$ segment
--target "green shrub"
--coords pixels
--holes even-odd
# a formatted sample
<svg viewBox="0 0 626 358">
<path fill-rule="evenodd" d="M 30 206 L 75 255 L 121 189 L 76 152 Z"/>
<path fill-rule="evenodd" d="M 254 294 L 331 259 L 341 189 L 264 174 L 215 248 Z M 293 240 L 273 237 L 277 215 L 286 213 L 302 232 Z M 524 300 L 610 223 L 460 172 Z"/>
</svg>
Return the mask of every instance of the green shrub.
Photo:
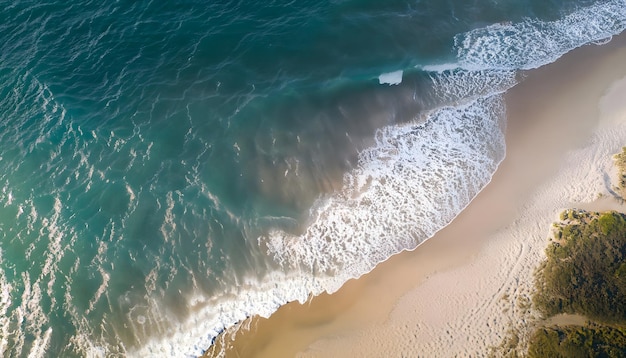
<svg viewBox="0 0 626 358">
<path fill-rule="evenodd" d="M 623 329 L 607 327 L 582 327 L 569 326 L 565 327 L 543 328 L 536 331 L 532 336 L 529 342 L 528 357 L 561 357 L 565 358 L 574 357 L 626 357 L 626 333 Z"/>
<path fill-rule="evenodd" d="M 574 214 L 579 218 L 585 218 L 578 224 L 561 225 L 562 239 L 550 245 L 546 250 L 547 259 L 536 276 L 537 291 L 533 300 L 541 312 L 548 316 L 560 313 L 577 313 L 602 322 L 626 322 L 626 268 L 624 264 L 626 256 L 626 217 L 616 212 L 609 212 L 602 214 L 582 213 Z"/>
</svg>

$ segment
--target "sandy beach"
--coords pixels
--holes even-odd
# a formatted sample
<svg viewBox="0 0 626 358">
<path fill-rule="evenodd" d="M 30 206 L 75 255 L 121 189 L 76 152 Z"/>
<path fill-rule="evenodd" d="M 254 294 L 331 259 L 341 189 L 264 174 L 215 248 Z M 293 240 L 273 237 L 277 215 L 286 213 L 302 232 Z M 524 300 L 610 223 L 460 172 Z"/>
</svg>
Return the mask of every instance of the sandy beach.
<svg viewBox="0 0 626 358">
<path fill-rule="evenodd" d="M 233 333 L 220 336 L 209 356 L 226 347 L 227 357 L 401 357 L 486 356 L 490 347 L 499 345 L 510 329 L 524 330 L 532 321 L 528 306 L 534 270 L 543 257 L 551 224 L 563 209 L 571 207 L 596 210 L 624 210 L 612 191 L 616 176 L 611 156 L 626 145 L 626 33 L 604 45 L 588 45 L 573 51 L 553 64 L 527 72 L 525 80 L 507 93 L 507 155 L 489 184 L 453 222 L 415 250 L 394 256 L 363 277 L 348 282 L 335 294 L 315 297 L 305 304 L 291 303 L 282 307 L 269 319 L 255 317 L 244 322 Z"/>
</svg>

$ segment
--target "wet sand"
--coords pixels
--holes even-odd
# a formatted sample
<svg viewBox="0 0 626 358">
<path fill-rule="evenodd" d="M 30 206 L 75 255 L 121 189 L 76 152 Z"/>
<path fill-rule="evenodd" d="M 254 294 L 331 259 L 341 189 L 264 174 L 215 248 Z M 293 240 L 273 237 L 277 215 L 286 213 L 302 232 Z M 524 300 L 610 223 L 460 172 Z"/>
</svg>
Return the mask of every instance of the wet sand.
<svg viewBox="0 0 626 358">
<path fill-rule="evenodd" d="M 620 203 L 612 198 L 611 181 L 616 179 L 610 154 L 617 153 L 626 142 L 626 80 L 617 82 L 626 76 L 626 35 L 622 34 L 606 45 L 588 45 L 571 52 L 553 64 L 528 72 L 525 80 L 507 93 L 507 156 L 488 185 L 453 222 L 413 251 L 401 253 L 380 264 L 371 273 L 346 283 L 337 293 L 315 297 L 305 304 L 291 303 L 282 307 L 269 319 L 254 317 L 243 322 L 240 327 L 220 336 L 208 356 L 224 351 L 231 357 L 315 357 L 444 356 L 485 356 L 489 346 L 498 345 L 511 326 L 521 329 L 528 323 L 527 303 L 532 285 L 532 273 L 542 258 L 551 224 L 563 208 L 576 207 L 595 209 L 621 209 Z"/>
</svg>

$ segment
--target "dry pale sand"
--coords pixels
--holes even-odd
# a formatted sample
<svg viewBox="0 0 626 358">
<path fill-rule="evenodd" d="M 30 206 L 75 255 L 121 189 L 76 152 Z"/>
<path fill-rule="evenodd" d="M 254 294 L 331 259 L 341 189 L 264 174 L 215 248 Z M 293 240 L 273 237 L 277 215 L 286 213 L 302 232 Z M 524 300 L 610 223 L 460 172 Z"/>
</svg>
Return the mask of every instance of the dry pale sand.
<svg viewBox="0 0 626 358">
<path fill-rule="evenodd" d="M 304 305 L 292 303 L 281 308 L 270 319 L 254 318 L 242 323 L 245 328 L 221 337 L 216 349 L 227 348 L 228 357 L 414 357 L 485 356 L 489 346 L 499 345 L 510 328 L 523 329 L 530 317 L 524 304 L 528 299 L 535 267 L 542 258 L 551 224 L 562 209 L 570 207 L 593 209 L 622 209 L 612 197 L 611 180 L 615 178 L 611 157 L 626 144 L 626 34 L 603 46 L 589 45 L 574 51 L 553 64 L 529 72 L 526 80 L 507 93 L 508 122 L 507 135 L 507 156 L 489 184 L 453 222 L 415 250 L 394 256 L 360 279 L 350 281 L 335 294 L 316 297 Z"/>
</svg>

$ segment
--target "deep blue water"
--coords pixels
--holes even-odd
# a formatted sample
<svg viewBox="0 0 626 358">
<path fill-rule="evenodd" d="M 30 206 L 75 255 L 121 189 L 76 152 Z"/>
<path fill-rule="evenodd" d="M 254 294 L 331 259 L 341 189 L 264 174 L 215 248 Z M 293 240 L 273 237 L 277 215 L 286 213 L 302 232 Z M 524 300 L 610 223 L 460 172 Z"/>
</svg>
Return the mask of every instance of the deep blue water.
<svg viewBox="0 0 626 358">
<path fill-rule="evenodd" d="M 582 45 L 605 40 L 626 28 L 626 1 L 391 0 L 277 1 L 115 1 L 33 2 L 0 0 L 0 351 L 3 356 L 193 356 L 202 352 L 220 330 L 251 314 L 270 315 L 281 303 L 336 289 L 348 279 L 363 274 L 394 253 L 417 246 L 455 217 L 490 179 L 504 155 L 505 110 L 502 94 L 517 83 L 519 70 L 539 67 Z"/>
</svg>

